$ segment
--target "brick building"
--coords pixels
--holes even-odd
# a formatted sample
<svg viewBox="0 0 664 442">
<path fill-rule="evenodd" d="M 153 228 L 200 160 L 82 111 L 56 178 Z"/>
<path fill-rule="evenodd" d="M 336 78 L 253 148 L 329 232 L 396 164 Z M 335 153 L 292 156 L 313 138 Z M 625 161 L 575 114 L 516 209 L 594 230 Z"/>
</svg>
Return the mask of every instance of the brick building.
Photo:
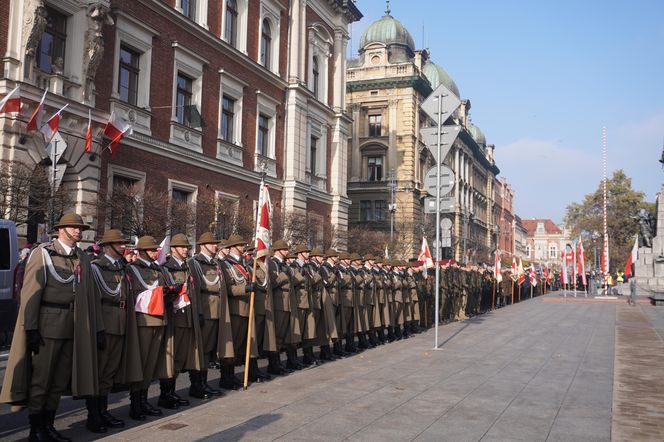
<svg viewBox="0 0 664 442">
<path fill-rule="evenodd" d="M 345 52 L 348 24 L 362 17 L 354 2 L 346 0 L 118 0 L 93 2 L 78 0 L 17 0 L 0 4 L 0 52 L 4 54 L 0 75 L 0 97 L 19 84 L 24 105 L 21 114 L 0 114 L 0 159 L 50 166 L 44 139 L 38 134 L 25 134 L 25 122 L 46 89 L 46 116 L 68 103 L 62 114 L 60 133 L 67 148 L 58 160 L 63 186 L 73 193 L 77 211 L 94 227 L 85 238 L 90 240 L 105 228 L 124 221 L 96 204 L 122 186 L 167 194 L 163 214 L 168 214 L 174 201 L 188 206 L 196 216 L 185 227 L 192 239 L 204 229 L 221 225 L 219 205 L 233 207 L 235 224 L 249 221 L 237 218 L 237 212 L 253 213 L 261 171 L 265 171 L 276 213 L 305 216 L 311 228 L 305 233 L 310 244 L 323 246 L 326 224 L 342 239 L 346 228 L 349 201 L 346 196 L 345 149 L 351 119 L 344 113 Z M 106 148 L 109 142 L 101 133 L 112 112 L 132 124 L 133 134 L 124 137 L 113 157 Z M 95 138 L 92 153 L 84 153 L 84 139 L 90 110 Z M 31 241 L 37 238 L 37 221 L 32 221 L 22 229 Z M 238 226 L 226 226 L 223 236 Z"/>
<path fill-rule="evenodd" d="M 561 252 L 565 251 L 568 244 L 573 244 L 569 237 L 568 233 L 564 227 L 556 225 L 551 219 L 530 219 L 521 221 L 527 233 L 526 258 L 532 261 L 539 263 L 558 266 L 560 263 Z"/>
</svg>

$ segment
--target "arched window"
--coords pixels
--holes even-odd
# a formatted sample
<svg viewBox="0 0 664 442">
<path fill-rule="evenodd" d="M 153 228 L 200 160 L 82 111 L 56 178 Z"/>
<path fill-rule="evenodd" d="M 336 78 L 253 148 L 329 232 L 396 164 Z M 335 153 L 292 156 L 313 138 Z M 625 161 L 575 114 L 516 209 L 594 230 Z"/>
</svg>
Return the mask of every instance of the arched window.
<svg viewBox="0 0 664 442">
<path fill-rule="evenodd" d="M 226 10 L 225 21 L 224 38 L 228 43 L 235 47 L 237 43 L 237 29 L 238 11 L 237 0 L 226 0 Z"/>
<path fill-rule="evenodd" d="M 315 97 L 318 98 L 319 88 L 319 80 L 320 76 L 318 58 L 317 56 L 314 56 L 312 62 L 312 80 L 313 84 L 312 85 L 313 92 Z"/>
<path fill-rule="evenodd" d="M 269 22 L 267 19 L 264 19 L 262 23 L 261 41 L 260 62 L 262 65 L 269 69 L 271 61 L 270 57 L 271 47 L 271 30 Z"/>
</svg>

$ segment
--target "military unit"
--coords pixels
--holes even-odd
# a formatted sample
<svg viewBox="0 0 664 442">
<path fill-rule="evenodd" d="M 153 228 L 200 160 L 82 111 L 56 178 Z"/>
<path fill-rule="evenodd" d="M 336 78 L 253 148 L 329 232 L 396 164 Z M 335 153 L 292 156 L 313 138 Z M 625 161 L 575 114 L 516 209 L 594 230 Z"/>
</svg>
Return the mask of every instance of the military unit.
<svg viewBox="0 0 664 442">
<path fill-rule="evenodd" d="M 188 396 L 204 400 L 224 395 L 222 391 L 240 389 L 244 383 L 234 375 L 236 366 L 243 365 L 249 348 L 248 381 L 260 382 L 404 338 L 434 325 L 434 272 L 427 274 L 419 262 L 409 262 L 298 246 L 292 251 L 282 239 L 271 245 L 272 257 L 254 262 L 253 249 L 238 235 L 219 241 L 210 233 L 203 233 L 197 241 L 198 251 L 190 258 L 192 246 L 183 233 L 171 237 L 169 258 L 159 260 L 160 247 L 152 236 L 140 237 L 131 254 L 125 253 L 128 242 L 119 230 L 107 230 L 99 243 L 103 251 L 92 260 L 76 245 L 86 227 L 79 215 L 66 214 L 57 225 L 57 238 L 34 249 L 27 261 L 19 313 L 0 401 L 29 410 L 30 440 L 69 440 L 54 428 L 54 417 L 62 395 L 85 398 L 88 414 L 86 428 L 95 433 L 105 433 L 110 428 L 123 428 L 125 422 L 107 412 L 109 392 L 128 389 L 130 397 L 129 418 L 140 421 L 162 414 L 161 408 L 176 409 L 189 405 L 189 400 L 179 396 L 175 387 L 178 374 L 187 373 L 190 381 Z M 500 284 L 496 284 L 492 269 L 458 265 L 452 262 L 441 267 L 440 290 L 440 320 L 457 320 L 515 302 L 532 294 L 519 285 L 516 298 L 508 271 Z M 159 380 L 160 392 L 156 407 L 148 401 L 148 387 Z M 219 389 L 208 384 L 208 369 L 220 370 Z M 259 370 L 259 358 L 267 358 L 267 371 Z M 249 325 L 252 337 L 247 347 Z"/>
</svg>

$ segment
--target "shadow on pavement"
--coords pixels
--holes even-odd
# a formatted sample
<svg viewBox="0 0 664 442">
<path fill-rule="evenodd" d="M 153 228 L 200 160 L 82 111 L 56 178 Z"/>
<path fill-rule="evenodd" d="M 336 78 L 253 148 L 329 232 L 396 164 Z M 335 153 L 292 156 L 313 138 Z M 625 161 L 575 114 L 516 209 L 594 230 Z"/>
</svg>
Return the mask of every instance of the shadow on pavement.
<svg viewBox="0 0 664 442">
<path fill-rule="evenodd" d="M 227 440 L 231 441 L 240 440 L 248 431 L 254 431 L 270 424 L 282 418 L 282 414 L 274 414 L 270 413 L 257 416 L 231 428 L 211 435 L 203 439 L 199 439 L 199 441 L 217 441 L 221 440 L 223 441 Z"/>
</svg>

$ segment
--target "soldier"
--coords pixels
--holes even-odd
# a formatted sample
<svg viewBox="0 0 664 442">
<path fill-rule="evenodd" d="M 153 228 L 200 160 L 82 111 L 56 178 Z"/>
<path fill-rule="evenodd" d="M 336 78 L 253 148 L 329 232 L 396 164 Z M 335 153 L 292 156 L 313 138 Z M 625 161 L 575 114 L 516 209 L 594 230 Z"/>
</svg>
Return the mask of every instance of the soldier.
<svg viewBox="0 0 664 442">
<path fill-rule="evenodd" d="M 343 305 L 339 281 L 340 281 L 340 276 L 337 265 L 338 261 L 338 255 L 336 251 L 330 248 L 324 253 L 324 261 L 321 267 L 321 274 L 323 278 L 324 285 L 330 296 L 333 312 L 334 310 L 334 321 L 337 337 L 333 344 L 333 356 L 340 358 L 348 355 L 343 348 L 343 338 L 346 334 L 346 324 L 343 314 Z"/>
<path fill-rule="evenodd" d="M 242 364 L 245 360 L 250 308 L 250 293 L 265 289 L 256 283 L 252 283 L 252 277 L 243 264 L 243 253 L 246 242 L 238 235 L 232 234 L 225 245 L 230 249 L 227 256 L 221 261 L 224 279 L 227 285 L 227 291 L 229 295 L 229 305 L 236 360 Z M 255 327 L 255 321 L 252 321 L 252 330 L 250 348 L 250 359 L 258 357 Z M 250 366 L 244 369 L 249 371 L 248 376 L 249 382 L 257 382 L 260 374 L 252 369 L 253 364 L 250 360 Z"/>
<path fill-rule="evenodd" d="M 358 349 L 355 345 L 354 338 L 354 332 L 357 325 L 354 319 L 355 315 L 354 302 L 354 287 L 353 276 L 349 268 L 350 262 L 349 260 L 350 256 L 347 252 L 342 252 L 338 255 L 339 261 L 337 266 L 339 286 L 338 290 L 340 301 L 342 308 L 341 317 L 343 321 L 342 327 L 345 332 L 346 340 L 344 351 L 351 354 L 357 353 Z"/>
<path fill-rule="evenodd" d="M 320 249 L 314 248 L 310 255 L 312 271 L 316 277 L 315 281 L 314 293 L 320 291 L 321 305 L 322 308 L 316 330 L 317 342 L 320 347 L 320 359 L 323 361 L 333 361 L 337 359 L 332 352 L 331 344 L 338 339 L 335 314 L 336 312 L 336 275 L 324 262 L 324 255 Z"/>
<path fill-rule="evenodd" d="M 145 420 L 147 416 L 159 416 L 163 414 L 161 410 L 152 406 L 147 399 L 148 389 L 153 380 L 162 377 L 166 377 L 173 372 L 172 348 L 173 344 L 172 339 L 165 339 L 164 332 L 169 319 L 166 314 L 167 304 L 180 292 L 181 287 L 169 286 L 166 281 L 159 265 L 156 261 L 159 255 L 159 246 L 152 236 L 142 236 L 135 247 L 138 252 L 138 258 L 126 267 L 131 294 L 136 300 L 136 318 L 143 379 L 139 382 L 130 385 L 130 417 L 135 420 Z M 147 299 L 154 300 L 155 309 L 150 309 L 150 303 L 146 303 L 147 308 L 140 303 L 140 299 Z"/>
<path fill-rule="evenodd" d="M 358 253 L 352 253 L 349 258 L 351 266 L 350 271 L 353 278 L 354 323 L 354 327 L 355 333 L 358 338 L 358 347 L 362 349 L 367 349 L 375 346 L 367 341 L 366 334 L 368 330 L 368 323 L 367 312 L 365 302 L 365 273 L 362 267 L 362 260 Z"/>
<path fill-rule="evenodd" d="M 127 283 L 125 263 L 123 257 L 127 241 L 121 231 L 114 229 L 109 229 L 98 243 L 102 248 L 102 253 L 90 263 L 96 291 L 101 300 L 107 343 L 106 348 L 98 353 L 99 381 L 99 395 L 96 401 L 89 398 L 86 402 L 88 410 L 87 428 L 95 432 L 96 408 L 105 426 L 111 428 L 122 428 L 126 423 L 107 412 L 108 396 L 114 384 L 128 385 L 132 383 L 139 382 L 143 379 L 134 306 L 134 299 Z"/>
<path fill-rule="evenodd" d="M 384 337 L 381 341 L 381 325 L 379 309 L 378 293 L 382 288 L 382 283 L 378 274 L 377 268 L 375 265 L 375 258 L 372 254 L 365 255 L 365 264 L 363 268 L 365 283 L 365 307 L 366 311 L 369 342 L 374 347 L 383 343 Z"/>
<path fill-rule="evenodd" d="M 320 288 L 315 296 L 314 292 L 315 288 L 320 285 L 320 276 L 314 273 L 309 264 L 309 258 L 311 250 L 307 247 L 302 245 L 298 245 L 295 250 L 296 258 L 293 263 L 294 272 L 296 283 L 295 288 L 298 299 L 298 313 L 301 329 L 303 356 L 303 364 L 307 366 L 320 364 L 320 361 L 314 356 L 313 347 L 316 343 L 316 326 L 319 321 L 322 307 L 321 301 Z"/>
<path fill-rule="evenodd" d="M 380 320 L 379 340 L 384 343 L 387 341 L 392 342 L 395 338 L 390 321 L 390 308 L 389 299 L 391 296 L 391 286 L 388 272 L 383 260 L 380 258 L 376 258 L 375 262 L 377 266 L 373 269 L 376 273 L 375 280 L 377 284 L 377 293 L 378 303 L 377 307 Z M 386 337 L 385 333 L 386 329 L 388 333 Z"/>
<path fill-rule="evenodd" d="M 89 258 L 76 244 L 82 239 L 82 232 L 89 228 L 78 214 L 70 213 L 64 215 L 54 227 L 57 231 L 57 238 L 34 249 L 28 257 L 20 297 L 21 301 L 0 397 L 0 401 L 20 407 L 27 406 L 30 426 L 30 440 L 46 440 L 69 441 L 53 427 L 56 412 L 61 396 L 68 393 L 80 397 L 97 396 L 98 389 L 97 350 L 104 350 L 106 343 L 99 298 L 95 296 Z M 107 431 L 102 422 L 95 429 L 99 432 Z"/>
<path fill-rule="evenodd" d="M 232 330 L 225 282 L 223 280 L 219 264 L 215 258 L 217 251 L 217 242 L 212 233 L 206 231 L 198 238 L 199 253 L 187 261 L 192 281 L 190 289 L 193 293 L 193 297 L 199 301 L 198 312 L 203 315 L 204 321 L 201 331 L 201 342 L 200 347 L 202 359 L 201 364 L 201 387 L 209 396 L 221 396 L 222 392 L 218 389 L 213 388 L 207 383 L 210 359 L 216 359 L 226 361 L 220 377 L 220 382 L 223 383 L 228 380 L 224 373 L 229 365 L 232 371 L 234 355 L 232 336 Z"/>
<path fill-rule="evenodd" d="M 288 246 L 284 240 L 278 240 L 272 244 L 273 255 L 268 264 L 270 283 L 272 290 L 274 305 L 274 319 L 277 347 L 280 351 L 284 349 L 287 355 L 287 364 L 285 368 L 281 363 L 279 354 L 269 356 L 268 372 L 272 374 L 281 375 L 290 373 L 294 370 L 304 368 L 297 359 L 297 346 L 301 341 L 301 332 L 297 312 L 297 300 L 295 295 L 292 268 L 287 264 Z"/>
</svg>

